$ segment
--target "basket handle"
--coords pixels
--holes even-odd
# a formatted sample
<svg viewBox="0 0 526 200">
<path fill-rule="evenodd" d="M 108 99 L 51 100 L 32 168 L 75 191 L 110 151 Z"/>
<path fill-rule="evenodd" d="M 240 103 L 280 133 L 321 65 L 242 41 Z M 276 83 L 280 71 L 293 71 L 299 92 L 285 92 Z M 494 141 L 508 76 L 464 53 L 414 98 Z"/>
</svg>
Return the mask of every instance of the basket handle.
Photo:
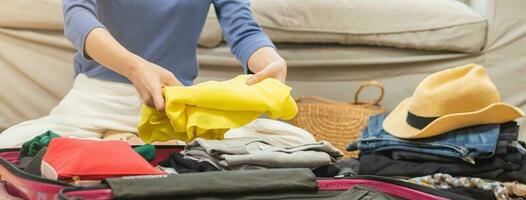
<svg viewBox="0 0 526 200">
<path fill-rule="evenodd" d="M 380 105 L 380 103 L 382 100 L 384 96 L 384 88 L 383 84 L 377 81 L 371 80 L 372 81 L 367 81 L 363 82 L 355 93 L 354 104 L 360 104 L 362 103 L 374 105 Z M 380 89 L 380 95 L 374 101 L 366 102 L 359 102 L 359 95 L 364 88 L 366 88 L 367 87 L 375 87 Z"/>
<path fill-rule="evenodd" d="M 301 96 L 296 98 L 296 102 L 301 102 L 309 100 L 316 101 L 329 104 L 347 104 L 343 102 L 340 102 L 332 100 L 317 96 Z"/>
</svg>

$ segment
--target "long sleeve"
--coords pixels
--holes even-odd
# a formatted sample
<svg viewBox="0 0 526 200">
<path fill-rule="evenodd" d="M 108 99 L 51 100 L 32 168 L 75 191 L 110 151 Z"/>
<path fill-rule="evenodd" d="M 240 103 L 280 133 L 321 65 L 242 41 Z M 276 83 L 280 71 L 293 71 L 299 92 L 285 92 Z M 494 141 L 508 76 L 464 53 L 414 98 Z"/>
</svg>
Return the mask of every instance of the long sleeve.
<svg viewBox="0 0 526 200">
<path fill-rule="evenodd" d="M 105 28 L 103 24 L 97 19 L 96 12 L 96 5 L 94 0 L 63 0 L 62 2 L 64 18 L 64 33 L 67 39 L 71 41 L 80 54 L 85 58 L 91 59 L 85 52 L 84 46 L 87 35 L 94 29 L 100 27 Z"/>
<path fill-rule="evenodd" d="M 275 48 L 271 40 L 262 31 L 260 27 L 253 18 L 250 8 L 250 0 L 213 0 L 219 22 L 221 26 L 222 30 L 231 49 L 231 51 L 243 65 L 246 73 L 248 70 L 248 61 L 251 55 L 258 49 L 266 46 Z"/>
</svg>

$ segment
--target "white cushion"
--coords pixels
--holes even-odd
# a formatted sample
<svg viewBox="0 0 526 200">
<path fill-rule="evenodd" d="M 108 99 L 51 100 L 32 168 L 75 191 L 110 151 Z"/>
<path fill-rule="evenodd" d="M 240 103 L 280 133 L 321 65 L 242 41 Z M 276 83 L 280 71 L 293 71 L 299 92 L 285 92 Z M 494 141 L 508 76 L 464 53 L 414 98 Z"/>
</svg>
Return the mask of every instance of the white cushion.
<svg viewBox="0 0 526 200">
<path fill-rule="evenodd" d="M 433 50 L 445 50 L 465 52 L 479 52 L 485 44 L 486 30 L 486 20 L 463 3 L 453 0 L 252 0 L 252 6 L 253 12 L 258 22 L 273 41 L 278 42 L 359 44 Z"/>
</svg>

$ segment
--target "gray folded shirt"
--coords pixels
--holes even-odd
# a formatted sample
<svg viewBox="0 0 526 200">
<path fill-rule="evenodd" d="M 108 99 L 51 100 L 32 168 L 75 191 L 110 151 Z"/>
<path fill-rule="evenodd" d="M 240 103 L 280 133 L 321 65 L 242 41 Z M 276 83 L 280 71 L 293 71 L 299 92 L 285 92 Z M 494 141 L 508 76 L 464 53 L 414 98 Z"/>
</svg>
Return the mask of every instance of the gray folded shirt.
<svg viewBox="0 0 526 200">
<path fill-rule="evenodd" d="M 187 145 L 183 153 L 187 156 L 196 159 L 207 161 L 224 169 L 239 169 L 262 168 L 315 168 L 335 162 L 343 156 L 341 152 L 326 141 L 322 141 L 303 145 L 286 147 L 279 147 L 266 140 L 258 138 L 240 138 L 220 140 L 209 140 L 198 138 Z"/>
</svg>

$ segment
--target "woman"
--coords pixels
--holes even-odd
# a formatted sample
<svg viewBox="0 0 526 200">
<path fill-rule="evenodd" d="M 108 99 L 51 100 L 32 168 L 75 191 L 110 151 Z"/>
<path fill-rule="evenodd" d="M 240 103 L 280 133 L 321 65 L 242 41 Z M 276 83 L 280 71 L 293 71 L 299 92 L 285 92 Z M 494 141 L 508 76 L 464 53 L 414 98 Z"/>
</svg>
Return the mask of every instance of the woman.
<svg viewBox="0 0 526 200">
<path fill-rule="evenodd" d="M 162 111 L 165 103 L 162 94 L 162 87 L 174 85 L 191 85 L 197 74 L 196 48 L 210 5 L 214 5 L 221 26 L 232 52 L 243 65 L 246 71 L 256 73 L 247 80 L 247 84 L 254 84 L 266 78 L 275 78 L 284 82 L 286 77 L 287 69 L 286 62 L 280 57 L 272 43 L 255 22 L 249 7 L 250 0 L 97 0 L 63 0 L 63 8 L 66 36 L 78 50 L 74 60 L 76 76 L 74 86 L 60 103 L 46 117 L 17 124 L 0 134 L 0 148 L 19 147 L 26 141 L 48 130 L 52 130 L 64 136 L 85 137 L 100 137 L 107 132 L 136 132 L 136 127 L 140 114 L 139 110 L 142 103 Z"/>
</svg>

